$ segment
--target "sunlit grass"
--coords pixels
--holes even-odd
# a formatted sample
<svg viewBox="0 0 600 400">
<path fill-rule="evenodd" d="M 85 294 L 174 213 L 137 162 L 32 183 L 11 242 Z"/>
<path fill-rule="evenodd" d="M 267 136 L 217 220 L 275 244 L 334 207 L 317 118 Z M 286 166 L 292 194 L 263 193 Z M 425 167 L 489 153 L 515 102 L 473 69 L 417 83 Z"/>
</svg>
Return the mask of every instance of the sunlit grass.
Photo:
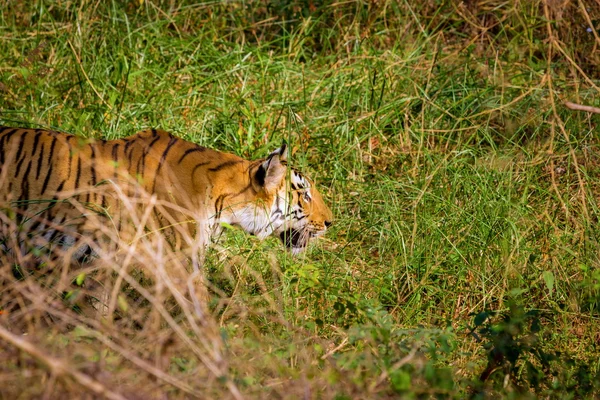
<svg viewBox="0 0 600 400">
<path fill-rule="evenodd" d="M 458 397 L 480 390 L 480 373 L 489 365 L 483 339 L 469 335 L 475 315 L 486 310 L 510 313 L 509 300 L 540 313 L 539 350 L 558 349 L 581 364 L 558 363 L 557 386 L 525 387 L 539 396 L 569 392 L 569 374 L 586 364 L 591 377 L 598 373 L 596 343 L 600 295 L 598 291 L 598 143 L 593 116 L 564 109 L 564 99 L 594 105 L 598 87 L 597 61 L 592 50 L 597 38 L 583 28 L 598 10 L 569 5 L 562 15 L 552 4 L 477 2 L 467 5 L 382 1 L 290 6 L 286 2 L 202 4 L 179 2 L 102 2 L 95 4 L 38 1 L 35 5 L 12 5 L 0 11 L 0 124 L 43 127 L 108 139 L 132 134 L 149 126 L 165 129 L 194 142 L 250 158 L 264 157 L 285 138 L 291 145 L 294 165 L 316 179 L 336 217 L 326 237 L 298 259 L 286 254 L 276 238 L 263 242 L 234 231 L 210 251 L 205 266 L 211 294 L 210 328 L 220 330 L 228 377 L 198 386 L 185 374 L 198 372 L 194 352 L 180 343 L 159 363 L 154 357 L 152 331 L 168 337 L 169 324 L 127 335 L 137 356 L 194 387 L 191 392 L 163 380 L 155 389 L 171 398 L 208 389 L 234 395 L 227 381 L 248 396 L 370 398 L 409 393 Z M 106 385 L 126 396 L 151 379 L 116 358 L 128 356 L 72 328 L 75 323 L 52 320 L 36 333 L 58 359 L 81 361 L 72 367 L 88 371 L 91 365 L 107 374 Z M 72 375 L 49 375 L 36 364 L 34 376 L 50 376 L 52 391 L 61 386 L 75 392 Z M 503 368 L 485 387 L 503 394 L 520 393 L 516 381 L 503 388 Z M 4 342 L 0 354 L 13 360 L 0 374 L 18 375 L 14 347 Z M 29 385 L 26 379 L 18 381 L 14 394 Z M 29 388 L 33 396 L 43 392 L 43 384 Z M 136 377 L 119 392 L 117 383 Z M 154 303 L 139 301 L 140 313 Z M 183 312 L 175 307 L 169 310 L 177 319 Z M 561 40 L 550 42 L 548 29 Z M 77 352 L 89 345 L 96 353 Z M 0 307 L 7 301 L 0 290 Z"/>
</svg>

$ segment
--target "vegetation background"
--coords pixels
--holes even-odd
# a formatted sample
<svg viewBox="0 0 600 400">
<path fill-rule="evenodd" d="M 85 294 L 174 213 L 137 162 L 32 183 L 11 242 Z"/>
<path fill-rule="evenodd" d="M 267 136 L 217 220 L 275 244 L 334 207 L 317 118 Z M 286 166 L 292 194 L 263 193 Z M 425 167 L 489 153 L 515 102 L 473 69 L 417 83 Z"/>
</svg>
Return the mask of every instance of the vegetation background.
<svg viewBox="0 0 600 400">
<path fill-rule="evenodd" d="M 15 274 L 7 260 L 0 276 L 0 398 L 192 398 L 487 398 L 590 398 L 600 394 L 600 251 L 599 238 L 600 142 L 596 128 L 598 115 L 567 109 L 565 101 L 597 107 L 600 81 L 600 3 L 589 0 L 483 0 L 213 1 L 157 0 L 3 1 L 0 6 L 0 124 L 42 127 L 106 139 L 125 136 L 148 127 L 161 128 L 198 143 L 249 158 L 264 157 L 285 138 L 293 145 L 293 164 L 315 178 L 336 216 L 327 236 L 301 257 L 291 258 L 274 238 L 262 243 L 233 230 L 206 261 L 212 296 L 208 314 L 188 306 L 171 307 L 159 295 L 162 286 L 127 276 L 129 296 L 117 296 L 121 317 L 112 323 L 95 320 L 67 303 L 72 291 L 60 291 L 42 279 Z M 144 266 L 162 263 L 147 248 Z"/>
</svg>

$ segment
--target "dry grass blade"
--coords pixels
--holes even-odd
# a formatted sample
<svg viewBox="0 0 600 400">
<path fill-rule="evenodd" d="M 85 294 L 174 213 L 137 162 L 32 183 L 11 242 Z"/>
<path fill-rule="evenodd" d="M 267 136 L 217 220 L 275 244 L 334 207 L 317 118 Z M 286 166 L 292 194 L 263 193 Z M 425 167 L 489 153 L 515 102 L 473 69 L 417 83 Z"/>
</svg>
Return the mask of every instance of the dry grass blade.
<svg viewBox="0 0 600 400">
<path fill-rule="evenodd" d="M 106 190 L 110 182 L 97 188 L 66 194 L 71 207 L 86 217 L 86 230 L 97 234 L 82 237 L 64 252 L 60 246 L 53 247 L 40 241 L 41 234 L 31 240 L 21 234 L 11 218 L 11 210 L 0 213 L 4 221 L 5 237 L 16 237 L 17 242 L 0 260 L 3 264 L 0 276 L 3 286 L 0 296 L 5 321 L 10 328 L 2 332 L 10 344 L 24 348 L 36 358 L 47 358 L 52 371 L 66 371 L 96 393 L 104 388 L 73 367 L 63 368 L 70 363 L 66 360 L 55 361 L 37 350 L 33 344 L 17 340 L 18 335 L 9 331 L 39 332 L 44 320 L 52 320 L 52 328 L 70 336 L 71 327 L 78 327 L 80 334 L 95 343 L 92 347 L 98 351 L 103 348 L 123 358 L 117 364 L 122 368 L 141 371 L 174 389 L 195 397 L 203 397 L 206 386 L 221 380 L 233 398 L 241 398 L 238 389 L 227 377 L 228 372 L 218 325 L 206 308 L 207 301 L 203 265 L 196 264 L 196 274 L 190 274 L 190 259 L 170 241 L 151 216 L 162 215 L 169 221 L 169 214 L 178 208 L 174 205 L 157 201 L 156 197 L 137 189 L 126 189 L 121 185 L 113 187 L 119 198 L 119 222 L 121 229 L 117 231 L 104 212 L 91 212 L 90 205 L 78 203 L 77 198 L 94 197 L 94 193 Z M 199 380 L 189 380 L 190 376 L 175 376 L 169 371 L 173 356 L 198 363 L 192 369 Z M 80 246 L 89 246 L 94 252 L 91 263 L 80 265 L 71 258 Z M 171 227 L 182 243 L 206 243 L 170 222 Z M 51 252 L 33 257 L 34 252 L 26 250 L 47 247 Z M 59 231 L 64 228 L 45 220 L 46 228 Z M 16 278 L 10 263 L 23 266 Z M 61 304 L 66 292 L 67 304 Z M 30 320 L 34 313 L 39 320 Z M 136 193 L 133 197 L 125 193 Z"/>
<path fill-rule="evenodd" d="M 59 377 L 69 376 L 75 380 L 84 387 L 94 393 L 105 397 L 112 400 L 124 400 L 127 398 L 111 390 L 101 383 L 82 373 L 70 367 L 65 361 L 54 358 L 42 352 L 39 348 L 20 337 L 12 333 L 0 325 L 0 338 L 30 355 L 46 366 L 54 376 Z"/>
</svg>

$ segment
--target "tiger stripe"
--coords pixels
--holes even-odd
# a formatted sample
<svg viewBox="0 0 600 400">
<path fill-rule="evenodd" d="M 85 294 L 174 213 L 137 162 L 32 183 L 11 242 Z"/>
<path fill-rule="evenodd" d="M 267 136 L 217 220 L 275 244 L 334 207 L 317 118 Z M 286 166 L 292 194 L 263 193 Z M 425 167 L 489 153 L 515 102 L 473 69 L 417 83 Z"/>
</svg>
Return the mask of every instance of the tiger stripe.
<svg viewBox="0 0 600 400">
<path fill-rule="evenodd" d="M 42 144 L 41 147 L 41 153 L 39 157 L 38 158 L 36 174 L 36 178 L 34 179 L 38 180 L 39 178 L 42 167 L 42 163 L 44 159 L 44 154 L 45 144 Z"/>
<path fill-rule="evenodd" d="M 187 149 L 182 155 L 178 161 L 178 164 L 181 164 L 186 157 L 192 153 L 199 152 L 203 152 L 207 150 L 206 148 L 201 146 L 199 146 L 189 149 Z"/>
<path fill-rule="evenodd" d="M 156 173 L 154 176 L 152 187 L 152 191 L 150 192 L 154 193 L 156 188 L 157 177 L 158 177 L 162 166 L 166 159 L 168 154 L 172 147 L 177 141 L 177 138 L 173 137 L 171 137 L 168 144 L 161 157 L 157 168 Z"/>
<path fill-rule="evenodd" d="M 242 161 L 236 160 L 231 160 L 233 161 L 228 161 L 214 167 L 207 169 L 211 172 L 217 172 L 228 167 L 232 166 L 241 162 Z"/>
</svg>

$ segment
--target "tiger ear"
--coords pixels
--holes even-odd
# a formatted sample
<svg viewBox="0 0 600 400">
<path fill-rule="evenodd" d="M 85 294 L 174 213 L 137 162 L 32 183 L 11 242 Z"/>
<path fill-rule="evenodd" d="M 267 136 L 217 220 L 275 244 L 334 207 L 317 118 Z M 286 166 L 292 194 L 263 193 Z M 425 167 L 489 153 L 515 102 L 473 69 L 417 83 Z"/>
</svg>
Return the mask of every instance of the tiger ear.
<svg viewBox="0 0 600 400">
<path fill-rule="evenodd" d="M 257 189 L 262 190 L 268 193 L 272 193 L 280 187 L 281 183 L 286 177 L 287 161 L 288 154 L 287 145 L 284 140 L 281 147 L 272 152 L 259 166 L 255 174 L 255 185 Z"/>
</svg>

